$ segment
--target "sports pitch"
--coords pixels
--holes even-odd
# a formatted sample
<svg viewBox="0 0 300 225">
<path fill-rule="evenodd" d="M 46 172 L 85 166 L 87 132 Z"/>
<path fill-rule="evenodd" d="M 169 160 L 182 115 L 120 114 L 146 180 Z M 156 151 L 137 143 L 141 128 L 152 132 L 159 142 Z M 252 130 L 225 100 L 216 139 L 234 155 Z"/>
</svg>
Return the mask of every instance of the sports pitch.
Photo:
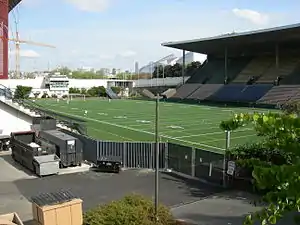
<svg viewBox="0 0 300 225">
<path fill-rule="evenodd" d="M 96 139 L 112 141 L 127 141 L 131 142 L 150 141 L 154 141 L 155 137 L 155 102 L 150 101 L 132 100 L 113 100 L 110 102 L 106 100 L 88 100 L 85 101 L 76 99 L 71 101 L 68 105 L 64 99 L 58 102 L 54 100 L 40 100 L 35 102 L 49 110 L 69 116 L 85 119 L 88 131 L 88 135 Z M 159 135 L 161 140 L 184 145 L 197 147 L 211 151 L 222 151 L 225 147 L 225 134 L 219 127 L 220 121 L 232 118 L 233 113 L 257 111 L 267 111 L 267 110 L 248 108 L 238 108 L 222 107 L 199 105 L 191 105 L 185 104 L 160 102 L 159 107 Z M 231 133 L 231 146 L 243 143 L 258 140 L 251 127 L 244 127 Z M 87 113 L 85 116 L 85 109 Z"/>
</svg>

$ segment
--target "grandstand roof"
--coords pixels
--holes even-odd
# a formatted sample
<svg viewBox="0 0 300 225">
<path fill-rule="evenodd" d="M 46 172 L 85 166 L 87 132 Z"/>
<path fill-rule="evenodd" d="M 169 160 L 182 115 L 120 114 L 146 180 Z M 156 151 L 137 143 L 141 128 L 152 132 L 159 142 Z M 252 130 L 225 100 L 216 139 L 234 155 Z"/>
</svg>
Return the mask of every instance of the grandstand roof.
<svg viewBox="0 0 300 225">
<path fill-rule="evenodd" d="M 265 51 L 265 52 L 269 51 L 274 52 L 276 42 L 281 46 L 285 47 L 292 46 L 296 44 L 296 42 L 299 47 L 300 41 L 300 23 L 296 24 L 272 28 L 238 33 L 234 33 L 228 34 L 205 38 L 183 41 L 179 41 L 162 43 L 162 46 L 170 47 L 178 49 L 201 53 L 210 55 L 219 54 L 224 54 L 224 49 L 227 47 L 229 54 L 245 53 L 251 54 L 258 51 L 261 52 Z"/>
<path fill-rule="evenodd" d="M 9 0 L 9 11 L 10 11 L 17 5 L 22 1 L 20 0 Z"/>
</svg>

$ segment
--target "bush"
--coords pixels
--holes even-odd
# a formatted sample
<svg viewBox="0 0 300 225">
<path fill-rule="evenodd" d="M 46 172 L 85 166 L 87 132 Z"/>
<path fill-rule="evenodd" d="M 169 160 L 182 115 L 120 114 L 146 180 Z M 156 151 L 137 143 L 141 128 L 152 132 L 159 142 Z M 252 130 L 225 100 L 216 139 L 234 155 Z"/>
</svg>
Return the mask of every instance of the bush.
<svg viewBox="0 0 300 225">
<path fill-rule="evenodd" d="M 114 201 L 108 204 L 101 206 L 99 206 L 89 211 L 84 214 L 84 225 L 141 225 L 172 225 L 176 224 L 168 208 L 164 206 L 160 205 L 158 210 L 159 218 L 159 222 L 156 224 L 154 204 L 151 200 L 139 195 L 129 195 L 118 201 Z"/>
</svg>

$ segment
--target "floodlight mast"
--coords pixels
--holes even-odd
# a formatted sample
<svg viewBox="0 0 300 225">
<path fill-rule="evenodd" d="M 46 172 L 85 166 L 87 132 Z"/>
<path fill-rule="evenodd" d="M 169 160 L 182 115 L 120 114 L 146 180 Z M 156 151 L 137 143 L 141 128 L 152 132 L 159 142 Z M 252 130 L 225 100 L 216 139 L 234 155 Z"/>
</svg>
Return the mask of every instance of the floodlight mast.
<svg viewBox="0 0 300 225">
<path fill-rule="evenodd" d="M 156 152 L 155 163 L 155 215 L 157 222 L 159 219 L 158 215 L 159 199 L 159 99 L 160 97 L 158 92 L 156 96 L 155 119 L 155 137 L 156 149 L 155 154 Z"/>
</svg>

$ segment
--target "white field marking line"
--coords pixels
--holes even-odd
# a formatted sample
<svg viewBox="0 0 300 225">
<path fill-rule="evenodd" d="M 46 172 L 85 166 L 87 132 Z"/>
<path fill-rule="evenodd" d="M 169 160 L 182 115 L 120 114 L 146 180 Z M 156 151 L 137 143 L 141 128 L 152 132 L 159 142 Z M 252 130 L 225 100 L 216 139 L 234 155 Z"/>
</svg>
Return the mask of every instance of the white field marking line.
<svg viewBox="0 0 300 225">
<path fill-rule="evenodd" d="M 160 128 L 160 131 L 163 133 L 168 133 L 168 135 L 175 134 L 179 133 L 180 136 L 180 133 L 189 133 L 195 131 L 195 132 L 198 131 L 207 131 L 217 129 L 219 129 L 219 127 L 211 127 L 201 128 L 200 124 L 197 129 L 192 129 L 186 128 L 181 130 L 177 130 L 165 129 Z"/>
<path fill-rule="evenodd" d="M 93 121 L 104 124 L 117 127 L 124 129 L 130 130 L 135 132 L 148 134 L 151 135 L 155 135 L 155 133 L 142 130 L 140 130 L 132 128 L 125 126 L 120 125 L 107 122 L 91 118 L 83 117 L 85 116 L 75 115 L 63 112 L 59 112 L 62 114 L 69 116 L 73 116 L 87 120 Z M 219 150 L 223 150 L 225 149 L 213 146 L 203 144 L 196 142 L 194 142 L 183 140 L 169 136 L 164 135 L 160 135 L 160 137 L 161 137 L 172 140 L 178 141 L 184 143 L 188 143 L 188 144 L 201 146 L 215 149 Z"/>
<path fill-rule="evenodd" d="M 222 131 L 217 131 L 219 132 L 204 133 L 199 134 L 191 135 L 176 137 L 174 138 L 187 138 L 192 137 L 203 136 L 208 135 L 219 134 L 223 134 L 226 132 Z M 250 128 L 246 128 L 242 130 L 239 130 L 239 132 L 249 131 L 250 130 L 254 130 Z"/>
<path fill-rule="evenodd" d="M 96 131 L 99 132 L 100 130 L 100 132 L 109 134 L 123 139 L 123 140 L 130 141 L 135 141 L 135 140 L 121 136 L 122 135 L 118 135 L 107 131 L 104 131 L 99 129 L 91 128 L 91 129 Z"/>
<path fill-rule="evenodd" d="M 248 137 L 257 136 L 256 134 L 248 134 L 250 135 L 246 135 L 234 137 L 229 138 L 232 139 L 230 140 L 237 139 Z M 205 143 L 209 143 L 219 141 L 223 141 L 224 139 L 225 138 L 221 139 L 212 139 L 208 141 L 205 141 Z"/>
</svg>

